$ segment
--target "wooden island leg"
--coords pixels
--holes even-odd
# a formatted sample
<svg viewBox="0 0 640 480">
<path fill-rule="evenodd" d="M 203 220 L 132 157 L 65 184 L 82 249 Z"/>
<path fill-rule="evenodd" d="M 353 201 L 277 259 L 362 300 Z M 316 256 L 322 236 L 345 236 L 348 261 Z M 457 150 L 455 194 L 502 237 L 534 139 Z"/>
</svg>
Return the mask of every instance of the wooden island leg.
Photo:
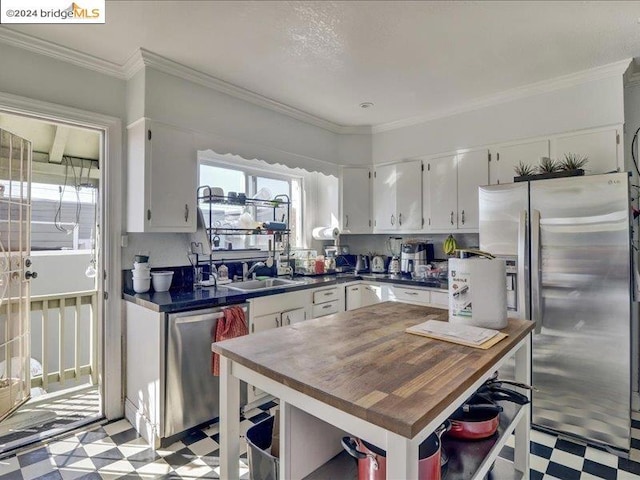
<svg viewBox="0 0 640 480">
<path fill-rule="evenodd" d="M 220 356 L 220 464 L 220 479 L 236 480 L 239 479 L 239 458 L 240 452 L 239 447 L 240 421 L 239 417 L 240 409 L 240 388 L 239 379 L 233 376 L 231 372 L 232 361 L 223 356 Z"/>
<path fill-rule="evenodd" d="M 410 440 L 406 438 L 391 432 L 387 432 L 387 480 L 408 479 L 418 479 L 418 446 Z"/>
</svg>

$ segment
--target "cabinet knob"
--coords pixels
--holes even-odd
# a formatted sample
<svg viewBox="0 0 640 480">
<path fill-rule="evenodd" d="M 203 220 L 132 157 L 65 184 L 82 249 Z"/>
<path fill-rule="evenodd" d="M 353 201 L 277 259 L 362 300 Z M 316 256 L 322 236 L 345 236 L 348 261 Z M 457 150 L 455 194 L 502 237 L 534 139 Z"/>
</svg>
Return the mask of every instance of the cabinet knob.
<svg viewBox="0 0 640 480">
<path fill-rule="evenodd" d="M 461 222 L 464 226 L 465 220 L 465 214 L 464 210 L 462 210 L 461 215 Z"/>
<path fill-rule="evenodd" d="M 36 279 L 38 275 L 37 272 L 26 271 L 25 274 L 25 279 L 28 280 L 33 279 L 31 278 Z"/>
<path fill-rule="evenodd" d="M 454 225 L 454 213 L 455 212 L 451 211 L 450 216 L 450 224 L 453 225 Z"/>
<path fill-rule="evenodd" d="M 399 213 L 398 220 L 400 227 L 402 224 L 402 215 L 403 214 Z"/>
<path fill-rule="evenodd" d="M 187 222 L 189 217 L 189 209 L 188 204 L 185 204 L 185 222 Z"/>
<path fill-rule="evenodd" d="M 147 211 L 147 220 L 150 220 L 151 218 L 151 211 L 149 208 Z"/>
<path fill-rule="evenodd" d="M 280 320 L 277 318 L 275 318 L 275 321 L 276 327 L 280 327 Z"/>
<path fill-rule="evenodd" d="M 393 226 L 395 223 L 395 217 L 392 213 L 391 218 L 391 225 Z"/>
<path fill-rule="evenodd" d="M 345 216 L 345 228 L 347 228 L 349 223 L 349 218 L 348 214 L 346 215 Z"/>
</svg>

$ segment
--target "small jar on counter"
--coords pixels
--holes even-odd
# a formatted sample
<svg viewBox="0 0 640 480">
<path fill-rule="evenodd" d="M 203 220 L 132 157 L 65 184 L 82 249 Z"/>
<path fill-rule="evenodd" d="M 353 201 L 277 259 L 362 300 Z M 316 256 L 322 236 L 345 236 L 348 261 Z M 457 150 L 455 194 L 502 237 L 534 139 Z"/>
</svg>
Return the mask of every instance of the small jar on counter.
<svg viewBox="0 0 640 480">
<path fill-rule="evenodd" d="M 324 257 L 320 256 L 317 256 L 315 262 L 315 273 L 317 274 L 321 274 L 325 272 L 325 266 Z"/>
</svg>

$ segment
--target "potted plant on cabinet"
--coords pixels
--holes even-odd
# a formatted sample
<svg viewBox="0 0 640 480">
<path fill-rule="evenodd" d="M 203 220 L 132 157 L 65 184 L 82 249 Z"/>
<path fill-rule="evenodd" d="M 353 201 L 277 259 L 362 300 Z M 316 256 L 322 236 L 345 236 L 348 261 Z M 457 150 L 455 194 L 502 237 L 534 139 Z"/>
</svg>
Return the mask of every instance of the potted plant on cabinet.
<svg viewBox="0 0 640 480">
<path fill-rule="evenodd" d="M 517 175 L 514 179 L 514 182 L 529 181 L 554 178 L 584 175 L 584 169 L 581 168 L 588 162 L 588 157 L 572 153 L 566 153 L 563 161 L 557 161 L 548 157 L 542 157 L 540 163 L 537 168 L 520 162 L 514 169 Z"/>
</svg>

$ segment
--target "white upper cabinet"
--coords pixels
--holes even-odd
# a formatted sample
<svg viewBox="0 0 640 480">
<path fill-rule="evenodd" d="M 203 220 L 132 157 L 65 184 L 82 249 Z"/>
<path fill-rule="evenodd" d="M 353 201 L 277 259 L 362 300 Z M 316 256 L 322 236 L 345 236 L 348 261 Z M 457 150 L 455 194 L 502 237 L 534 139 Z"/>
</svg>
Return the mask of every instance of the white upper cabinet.
<svg viewBox="0 0 640 480">
<path fill-rule="evenodd" d="M 144 118 L 128 126 L 128 170 L 127 231 L 132 232 L 195 232 L 197 215 L 196 206 L 197 166 L 197 157 L 191 133 Z"/>
<path fill-rule="evenodd" d="M 426 226 L 427 230 L 451 230 L 457 228 L 457 176 L 456 155 L 447 155 L 447 156 L 431 159 L 427 161 L 427 167 L 424 172 L 425 180 L 425 189 L 424 196 L 429 198 L 427 202 L 429 209 L 425 214 L 428 217 Z"/>
<path fill-rule="evenodd" d="M 425 231 L 446 232 L 457 230 L 475 230 L 479 229 L 478 212 L 478 187 L 488 183 L 488 150 L 485 149 L 428 159 L 423 181 L 424 187 L 423 195 L 425 199 L 423 207 L 427 218 Z"/>
<path fill-rule="evenodd" d="M 586 174 L 598 174 L 622 170 L 622 159 L 618 156 L 620 138 L 618 130 L 614 128 L 592 132 L 580 133 L 564 136 L 560 136 L 551 140 L 551 157 L 560 161 L 564 160 L 566 154 L 570 153 L 588 157 L 588 162 L 583 168 Z"/>
<path fill-rule="evenodd" d="M 374 231 L 412 231 L 419 230 L 422 226 L 422 161 L 411 161 L 377 167 L 374 172 L 373 194 L 374 198 Z"/>
<path fill-rule="evenodd" d="M 340 185 L 341 198 L 340 200 L 341 218 L 341 231 L 348 233 L 370 233 L 372 229 L 371 204 L 371 172 L 369 168 L 353 167 L 345 167 L 341 168 Z"/>
<path fill-rule="evenodd" d="M 417 230 L 422 228 L 422 161 L 413 161 L 396 164 L 396 199 L 397 221 L 397 228 L 402 231 Z"/>
<path fill-rule="evenodd" d="M 515 168 L 520 162 L 536 167 L 539 163 L 541 158 L 550 156 L 549 140 L 542 140 L 499 147 L 497 148 L 490 164 L 490 184 L 496 184 L 513 183 L 513 180 L 516 175 Z"/>
<path fill-rule="evenodd" d="M 374 229 L 383 231 L 396 229 L 396 171 L 395 165 L 384 165 L 376 168 L 374 172 L 373 192 L 374 200 Z"/>
<path fill-rule="evenodd" d="M 457 169 L 458 187 L 457 191 L 458 207 L 458 229 L 479 229 L 479 224 L 478 187 L 488 184 L 489 169 L 488 160 L 488 150 L 484 149 L 462 153 L 457 155 Z"/>
</svg>

